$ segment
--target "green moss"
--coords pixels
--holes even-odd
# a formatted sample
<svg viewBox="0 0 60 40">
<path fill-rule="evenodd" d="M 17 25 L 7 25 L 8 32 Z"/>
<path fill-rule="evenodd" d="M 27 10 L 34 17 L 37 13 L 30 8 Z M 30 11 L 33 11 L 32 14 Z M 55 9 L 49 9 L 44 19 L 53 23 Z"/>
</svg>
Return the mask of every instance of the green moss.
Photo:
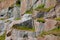
<svg viewBox="0 0 60 40">
<path fill-rule="evenodd" d="M 15 20 L 20 20 L 22 18 L 15 18 Z"/>
<path fill-rule="evenodd" d="M 4 20 L 4 18 L 0 18 L 0 20 Z"/>
<path fill-rule="evenodd" d="M 28 9 L 30 10 L 26 10 L 25 14 L 32 14 L 33 12 L 33 8 Z"/>
<path fill-rule="evenodd" d="M 34 28 L 30 28 L 26 26 L 22 26 L 15 25 L 14 24 L 12 28 L 20 30 L 32 31 L 36 31 L 35 30 Z"/>
<path fill-rule="evenodd" d="M 45 5 L 43 4 L 39 5 L 38 6 L 36 9 L 40 9 L 44 8 Z"/>
<path fill-rule="evenodd" d="M 42 34 L 41 32 L 39 36 L 43 37 L 44 35 L 48 35 L 50 33 L 42 31 Z"/>
<path fill-rule="evenodd" d="M 42 36 L 52 34 L 56 36 L 60 36 L 60 28 L 56 27 L 58 28 L 55 28 L 52 30 L 45 32 L 44 30 L 40 35 L 40 36 L 44 37 Z"/>
<path fill-rule="evenodd" d="M 45 12 L 49 12 L 53 7 L 52 5 L 51 7 L 47 8 L 44 9 Z"/>
<path fill-rule="evenodd" d="M 56 21 L 60 21 L 60 18 L 55 18 Z"/>
<path fill-rule="evenodd" d="M 20 7 L 20 4 L 16 4 L 16 6 Z"/>
<path fill-rule="evenodd" d="M 16 5 L 16 6 L 20 7 L 21 3 L 21 0 L 17 0 Z"/>
<path fill-rule="evenodd" d="M 27 14 L 32 14 L 32 11 L 31 10 L 27 10 L 26 13 Z"/>
<path fill-rule="evenodd" d="M 37 18 L 37 21 L 40 22 L 45 23 L 45 20 L 42 18 Z"/>
<path fill-rule="evenodd" d="M 4 34 L 0 36 L 0 40 L 5 40 L 5 32 Z"/>
<path fill-rule="evenodd" d="M 45 5 L 43 4 L 41 5 L 39 5 L 35 10 L 43 12 L 48 12 L 55 6 L 51 6 L 48 8 L 44 8 Z"/>
</svg>

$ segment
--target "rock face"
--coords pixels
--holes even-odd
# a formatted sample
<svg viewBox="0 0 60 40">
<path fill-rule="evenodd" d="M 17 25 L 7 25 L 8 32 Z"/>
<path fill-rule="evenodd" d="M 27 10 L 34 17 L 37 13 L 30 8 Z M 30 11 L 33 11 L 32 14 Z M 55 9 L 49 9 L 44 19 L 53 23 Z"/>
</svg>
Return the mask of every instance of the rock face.
<svg viewBox="0 0 60 40">
<path fill-rule="evenodd" d="M 21 11 L 20 9 L 21 15 L 24 14 L 27 9 L 27 5 L 26 1 L 28 0 L 23 0 L 25 1 L 21 0 L 21 9 L 20 7 Z M 24 10 L 23 11 L 23 9 L 24 9 Z"/>
<path fill-rule="evenodd" d="M 27 39 L 28 40 L 33 39 L 31 40 L 35 39 L 35 33 L 30 31 L 19 30 L 13 29 L 11 35 L 11 36 L 5 38 L 8 39 L 9 38 L 15 40 L 20 40 Z M 25 35 L 25 36 L 24 37 L 24 35 Z"/>
<path fill-rule="evenodd" d="M 36 0 L 23 0 L 25 1 L 21 0 L 21 4 L 20 11 L 22 16 L 26 11 L 27 9 L 28 11 L 31 7 L 32 5 L 33 7 L 33 3 L 34 4 Z M 24 9 L 24 10 L 23 11 L 23 9 Z"/>
<path fill-rule="evenodd" d="M 0 13 L 0 17 L 6 16 L 8 9 L 8 8 L 1 10 Z"/>
<path fill-rule="evenodd" d="M 56 16 L 59 17 L 60 17 L 60 5 L 56 7 Z"/>
<path fill-rule="evenodd" d="M 54 10 L 54 8 L 52 9 L 47 13 L 47 12 L 44 14 L 44 18 L 50 18 L 48 17 L 52 18 L 55 18 L 56 16 L 56 12 Z"/>
<path fill-rule="evenodd" d="M 44 23 L 39 22 L 35 21 L 34 22 L 36 34 L 37 37 L 44 29 Z"/>
<path fill-rule="evenodd" d="M 9 7 L 15 3 L 15 0 L 6 0 L 0 3 L 0 10 L 4 9 L 5 8 Z"/>
<path fill-rule="evenodd" d="M 55 6 L 56 4 L 56 0 L 51 1 L 53 0 L 46 0 L 45 5 L 46 8 L 48 8 L 52 6 Z"/>
<path fill-rule="evenodd" d="M 51 35 L 46 35 L 43 37 L 38 38 L 38 40 L 60 40 L 58 36 L 56 36 L 49 34 Z"/>
<path fill-rule="evenodd" d="M 57 26 L 54 25 L 58 22 L 57 21 L 50 19 L 46 19 L 46 21 L 44 25 L 45 25 L 44 30 L 44 31 L 48 31 L 53 29 Z"/>
<path fill-rule="evenodd" d="M 20 18 L 20 8 L 16 6 L 16 7 L 13 8 L 13 13 L 12 11 L 13 14 L 12 15 L 16 18 Z"/>
<path fill-rule="evenodd" d="M 46 32 L 48 31 L 51 30 L 57 27 L 55 26 L 57 24 L 57 21 L 55 19 L 52 19 L 52 18 L 56 18 L 55 16 L 60 17 L 60 4 L 55 7 L 56 4 L 56 0 L 21 0 L 21 6 L 19 7 L 20 4 L 20 1 L 19 2 L 16 2 L 17 0 L 7 0 L 0 3 L 0 9 L 1 11 L 0 11 L 0 17 L 3 18 L 2 16 L 4 15 L 4 17 L 5 19 L 0 19 L 0 20 L 3 20 L 5 22 L 5 24 L 4 23 L 1 23 L 1 21 L 0 21 L 0 34 L 3 34 L 1 32 L 4 32 L 5 30 L 7 30 L 5 35 L 6 35 L 6 39 L 5 40 L 60 40 L 58 36 L 54 34 L 53 36 L 52 34 L 47 35 L 47 34 L 46 35 L 44 34 L 43 37 L 40 37 L 38 38 L 37 36 L 39 36 L 40 35 L 40 33 L 42 33 L 46 31 Z M 50 7 L 54 7 L 53 9 L 51 9 L 51 10 L 49 9 Z M 37 8 L 38 10 L 35 10 L 36 7 L 38 7 L 38 8 Z M 28 14 L 25 14 L 26 11 L 28 12 Z M 45 8 L 46 8 L 46 11 L 48 11 L 48 12 L 45 12 Z M 42 18 L 42 20 L 38 20 L 38 19 Z M 12 27 L 14 24 L 15 28 Z M 26 28 L 27 30 L 24 29 L 25 27 L 28 27 Z M 7 18 L 5 18 L 6 15 L 7 15 Z M 22 29 L 20 30 L 20 28 L 19 27 L 21 27 Z M 41 4 L 45 4 L 45 5 L 41 5 Z M 21 16 L 21 19 L 20 19 L 20 16 Z M 31 28 L 30 31 L 29 28 Z M 39 7 L 39 5 L 41 6 Z M 41 12 L 40 10 L 42 10 Z M 15 18 L 17 18 L 16 20 Z M 24 27 L 23 29 L 22 27 Z M 58 0 L 60 2 L 60 1 Z M 32 13 L 30 14 L 30 13 Z M 16 26 L 18 26 L 16 27 Z M 7 27 L 5 28 L 5 27 Z M 12 5 L 13 5 L 13 6 Z M 12 6 L 12 7 L 11 6 Z M 32 12 L 31 12 L 32 11 Z M 36 19 L 37 19 L 37 20 Z M 59 20 L 60 20 L 60 19 Z M 37 21 L 38 20 L 38 21 Z M 7 22 L 6 22 L 7 21 Z M 60 24 L 60 23 L 59 23 Z M 58 27 L 59 28 L 59 27 Z M 28 29 L 27 28 L 28 28 Z M 32 30 L 31 29 L 32 29 Z M 29 31 L 28 30 L 29 30 Z"/>
<path fill-rule="evenodd" d="M 0 35 L 2 35 L 5 31 L 6 28 L 3 26 L 5 26 L 4 22 L 0 20 Z"/>
<path fill-rule="evenodd" d="M 47 21 L 45 23 L 41 23 L 41 22 L 34 21 L 35 29 L 36 33 L 38 34 L 42 32 L 43 31 L 48 31 L 53 29 L 57 27 L 55 26 L 57 22 L 58 21 L 56 21 L 52 19 L 44 19 Z"/>
</svg>

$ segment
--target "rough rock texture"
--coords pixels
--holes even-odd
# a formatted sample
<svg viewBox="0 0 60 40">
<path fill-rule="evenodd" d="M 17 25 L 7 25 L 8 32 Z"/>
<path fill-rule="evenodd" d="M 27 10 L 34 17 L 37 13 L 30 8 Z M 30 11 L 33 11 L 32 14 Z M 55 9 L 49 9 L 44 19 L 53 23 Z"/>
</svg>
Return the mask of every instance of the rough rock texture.
<svg viewBox="0 0 60 40">
<path fill-rule="evenodd" d="M 12 36 L 6 37 L 6 40 L 9 38 L 10 40 L 12 38 L 14 40 L 21 40 L 25 39 L 29 40 L 32 39 L 30 40 L 36 39 L 35 36 L 35 32 L 27 31 L 21 30 L 13 29 L 11 35 Z M 25 34 L 28 35 L 26 39 L 24 36 Z"/>
<path fill-rule="evenodd" d="M 8 8 L 9 7 L 15 3 L 15 0 L 6 0 L 0 3 L 0 10 L 5 9 L 3 8 Z"/>
<path fill-rule="evenodd" d="M 56 0 L 51 1 L 53 0 L 46 0 L 45 7 L 48 8 L 52 6 L 55 6 L 56 4 Z"/>
<path fill-rule="evenodd" d="M 50 10 L 48 13 L 44 14 L 45 19 L 46 18 L 51 17 L 51 18 L 60 17 L 60 3 L 59 5 Z"/>
<path fill-rule="evenodd" d="M 38 8 L 38 5 L 41 5 L 41 0 L 39 0 L 33 7 L 34 10 L 37 6 Z"/>
<path fill-rule="evenodd" d="M 52 19 L 45 19 L 46 21 L 44 25 L 45 25 L 44 31 L 48 31 L 53 29 L 57 26 L 54 25 L 58 22 Z"/>
<path fill-rule="evenodd" d="M 32 0 L 23 0 L 25 1 L 21 0 L 21 4 L 20 11 L 22 16 L 26 11 L 26 10 L 30 10 L 28 9 L 30 8 L 32 4 Z"/>
<path fill-rule="evenodd" d="M 47 13 L 44 14 L 44 18 L 50 18 L 48 17 L 53 18 L 56 16 L 56 11 L 55 13 L 54 8 L 52 9 Z"/>
<path fill-rule="evenodd" d="M 60 17 L 60 5 L 56 7 L 56 16 L 59 17 Z"/>
<path fill-rule="evenodd" d="M 28 0 L 23 0 L 25 1 L 21 0 L 21 11 L 20 9 L 21 15 L 24 14 L 27 9 L 27 2 L 26 1 Z M 23 9 L 24 9 L 24 10 L 23 11 Z"/>
<path fill-rule="evenodd" d="M 60 39 L 60 37 L 56 36 L 49 34 L 51 35 L 46 35 L 43 37 L 38 38 L 38 40 L 60 40 L 59 37 Z"/>
<path fill-rule="evenodd" d="M 36 21 L 34 21 L 35 28 L 36 34 L 37 37 L 43 30 L 44 28 L 44 23 L 41 23 L 40 21 L 40 23 Z"/>
<path fill-rule="evenodd" d="M 33 17 L 36 18 L 38 11 L 34 10 L 33 13 Z"/>
</svg>

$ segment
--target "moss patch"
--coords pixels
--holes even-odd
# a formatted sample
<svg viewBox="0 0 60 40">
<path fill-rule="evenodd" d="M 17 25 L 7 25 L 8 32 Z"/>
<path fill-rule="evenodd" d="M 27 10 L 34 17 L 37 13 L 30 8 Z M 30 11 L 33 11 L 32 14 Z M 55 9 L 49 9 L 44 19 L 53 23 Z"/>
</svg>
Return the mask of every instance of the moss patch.
<svg viewBox="0 0 60 40">
<path fill-rule="evenodd" d="M 44 6 L 46 5 L 42 4 L 38 6 L 35 10 L 43 12 L 48 12 L 55 6 L 52 6 L 48 8 L 44 8 Z"/>
<path fill-rule="evenodd" d="M 32 14 L 33 12 L 33 8 L 32 8 L 28 10 L 24 13 L 28 14 Z"/>
<path fill-rule="evenodd" d="M 6 20 L 4 18 L 0 18 L 0 20 Z"/>
<path fill-rule="evenodd" d="M 20 20 L 22 18 L 15 18 L 15 20 Z"/>
<path fill-rule="evenodd" d="M 45 5 L 43 4 L 39 5 L 38 6 L 36 9 L 40 9 L 44 8 Z"/>
<path fill-rule="evenodd" d="M 20 30 L 32 31 L 36 31 L 35 30 L 34 28 L 30 28 L 26 26 L 22 26 L 15 25 L 14 24 L 12 28 Z"/>
<path fill-rule="evenodd" d="M 32 11 L 30 10 L 28 10 L 24 13 L 28 14 L 32 14 Z"/>
<path fill-rule="evenodd" d="M 56 21 L 60 21 L 60 18 L 55 18 Z"/>
<path fill-rule="evenodd" d="M 4 34 L 0 36 L 0 40 L 5 40 L 5 32 Z"/>
<path fill-rule="evenodd" d="M 37 18 L 37 21 L 40 22 L 45 23 L 45 20 L 42 18 Z"/>
<path fill-rule="evenodd" d="M 60 28 L 56 28 L 47 32 L 44 32 L 44 31 L 39 35 L 42 36 L 52 34 L 56 36 L 60 36 Z"/>
</svg>

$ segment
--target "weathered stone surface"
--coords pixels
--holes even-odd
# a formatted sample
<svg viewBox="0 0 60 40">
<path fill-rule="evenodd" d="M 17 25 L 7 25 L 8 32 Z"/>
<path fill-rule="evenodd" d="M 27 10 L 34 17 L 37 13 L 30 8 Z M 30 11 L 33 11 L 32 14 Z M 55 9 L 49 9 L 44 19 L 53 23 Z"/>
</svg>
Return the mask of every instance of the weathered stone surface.
<svg viewBox="0 0 60 40">
<path fill-rule="evenodd" d="M 35 39 L 36 40 L 35 36 L 35 32 L 30 31 L 26 31 L 22 30 L 13 29 L 11 35 L 12 36 L 6 37 L 6 40 L 8 40 L 8 38 L 11 39 L 12 38 L 14 40 L 20 40 L 27 39 L 28 40 L 33 39 L 31 40 Z M 26 33 L 28 37 L 26 38 L 24 38 L 24 36 Z"/>
<path fill-rule="evenodd" d="M 46 0 L 45 7 L 45 8 L 49 8 L 49 7 L 57 5 L 56 4 L 56 0 L 51 1 L 53 0 Z"/>
<path fill-rule="evenodd" d="M 44 13 L 44 18 L 54 18 L 56 16 L 56 12 L 54 10 L 54 8 L 52 9 L 48 12 Z"/>
<path fill-rule="evenodd" d="M 40 21 L 40 23 L 36 21 L 34 21 L 35 28 L 36 34 L 37 37 L 43 30 L 44 28 L 44 23 L 41 23 Z"/>
<path fill-rule="evenodd" d="M 44 31 L 48 31 L 53 29 L 57 26 L 54 25 L 58 22 L 52 19 L 45 19 L 46 21 L 44 25 L 45 25 L 44 30 Z"/>
<path fill-rule="evenodd" d="M 5 8 L 9 7 L 15 3 L 15 0 L 6 0 L 0 3 L 0 10 L 4 9 Z"/>
<path fill-rule="evenodd" d="M 33 11 L 33 17 L 36 18 L 38 11 L 34 10 Z"/>
<path fill-rule="evenodd" d="M 34 10 L 36 7 L 39 7 L 37 6 L 42 4 L 41 0 L 37 1 L 36 3 L 33 7 Z"/>
<path fill-rule="evenodd" d="M 49 34 L 51 35 L 46 35 L 43 37 L 38 38 L 38 40 L 60 40 L 58 38 L 60 37 L 56 36 Z"/>
<path fill-rule="evenodd" d="M 60 17 L 60 6 L 57 6 L 56 9 L 56 16 L 59 17 Z"/>
</svg>

